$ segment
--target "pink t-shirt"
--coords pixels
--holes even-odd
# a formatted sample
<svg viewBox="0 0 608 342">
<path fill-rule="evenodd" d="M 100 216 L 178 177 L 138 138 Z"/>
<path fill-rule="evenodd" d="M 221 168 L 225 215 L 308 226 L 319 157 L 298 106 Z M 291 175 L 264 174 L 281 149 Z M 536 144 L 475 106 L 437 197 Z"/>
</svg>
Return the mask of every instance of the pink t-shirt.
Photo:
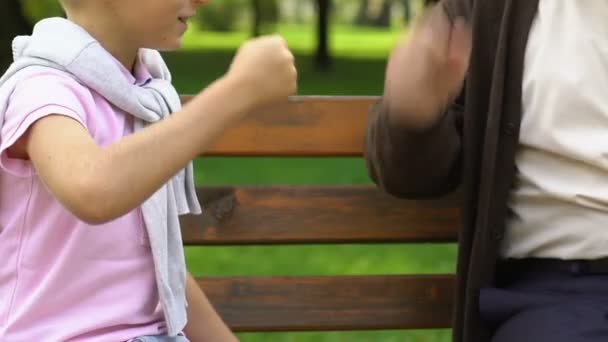
<svg viewBox="0 0 608 342">
<path fill-rule="evenodd" d="M 125 341 L 138 336 L 163 334 L 166 330 L 156 287 L 153 261 L 141 212 L 137 209 L 118 219 L 104 225 L 92 226 L 81 221 L 60 205 L 38 177 L 30 162 L 10 158 L 6 151 L 37 120 L 50 114 L 64 115 L 78 121 L 102 148 L 133 132 L 133 120 L 131 116 L 116 108 L 99 95 L 65 74 L 49 69 L 33 68 L 23 76 L 11 97 L 1 133 L 3 138 L 0 147 L 0 341 L 7 341 Z M 123 67 L 124 75 L 135 84 L 141 85 L 149 79 L 148 71 L 139 62 L 134 77 Z"/>
</svg>

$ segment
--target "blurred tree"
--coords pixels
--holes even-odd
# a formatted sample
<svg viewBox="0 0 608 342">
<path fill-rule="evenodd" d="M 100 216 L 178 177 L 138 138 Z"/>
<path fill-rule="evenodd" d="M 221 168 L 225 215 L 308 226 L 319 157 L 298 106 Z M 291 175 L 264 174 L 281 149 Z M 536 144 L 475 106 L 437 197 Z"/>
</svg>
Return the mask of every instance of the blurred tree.
<svg viewBox="0 0 608 342">
<path fill-rule="evenodd" d="M 404 14 L 404 21 L 406 24 L 410 23 L 410 22 L 412 18 L 412 14 L 411 1 L 409 0 L 403 0 Z"/>
<path fill-rule="evenodd" d="M 31 31 L 31 27 L 25 16 L 21 3 L 17 0 L 4 0 L 4 10 L 0 12 L 0 74 L 3 73 L 12 61 L 12 40 L 15 36 L 23 34 L 29 34 Z"/>
<path fill-rule="evenodd" d="M 295 23 L 300 24 L 304 23 L 304 15 L 303 15 L 305 4 L 306 6 L 306 0 L 296 0 L 294 9 L 295 13 L 294 12 Z"/>
<path fill-rule="evenodd" d="M 21 0 L 23 10 L 29 21 L 33 23 L 45 18 L 52 17 L 65 17 L 65 14 L 57 0 Z"/>
<path fill-rule="evenodd" d="M 279 6 L 277 0 L 251 0 L 251 14 L 252 18 L 251 23 L 251 34 L 254 38 L 266 32 L 274 30 L 273 26 L 278 22 L 280 15 Z"/>
<path fill-rule="evenodd" d="M 390 27 L 391 21 L 392 0 L 360 0 L 359 8 L 355 20 L 355 25 L 361 26 Z"/>
<path fill-rule="evenodd" d="M 384 0 L 381 4 L 381 8 L 379 14 L 371 24 L 373 25 L 371 26 L 382 27 L 387 27 L 387 28 L 391 26 L 391 17 L 393 0 Z"/>
<path fill-rule="evenodd" d="M 317 49 L 315 59 L 315 65 L 318 70 L 326 70 L 330 68 L 331 64 L 331 56 L 329 50 L 329 19 L 331 7 L 331 0 L 317 0 L 318 21 L 317 24 Z"/>
<path fill-rule="evenodd" d="M 354 24 L 360 26 L 364 25 L 364 23 L 366 20 L 369 4 L 369 0 L 360 0 L 356 17 L 355 16 Z"/>
<path fill-rule="evenodd" d="M 262 8 L 261 1 L 263 0 L 251 0 L 252 12 L 252 31 L 251 36 L 256 37 L 260 35 L 262 16 Z"/>
<path fill-rule="evenodd" d="M 213 1 L 200 9 L 197 15 L 197 21 L 201 27 L 213 31 L 227 32 L 235 30 L 241 13 L 245 7 L 246 3 L 245 0 L 222 0 L 220 1 Z"/>
</svg>

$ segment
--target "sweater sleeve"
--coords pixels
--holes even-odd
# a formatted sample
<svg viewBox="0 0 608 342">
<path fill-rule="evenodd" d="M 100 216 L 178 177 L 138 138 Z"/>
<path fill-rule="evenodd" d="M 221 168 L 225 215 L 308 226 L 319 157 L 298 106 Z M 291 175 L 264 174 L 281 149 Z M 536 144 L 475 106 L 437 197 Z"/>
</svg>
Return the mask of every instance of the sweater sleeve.
<svg viewBox="0 0 608 342">
<path fill-rule="evenodd" d="M 461 135 L 462 131 L 462 106 L 456 102 L 447 109 L 439 121 L 432 127 L 424 131 L 414 131 L 399 126 L 391 122 L 387 106 L 381 101 L 370 111 L 364 151 L 366 163 L 370 177 L 380 188 L 389 193 L 398 197 L 409 198 L 424 198 L 440 196 L 454 190 L 460 183 L 462 151 Z"/>
<path fill-rule="evenodd" d="M 464 91 L 445 109 L 438 122 L 432 127 L 422 132 L 402 127 L 391 121 L 389 110 L 384 101 L 380 101 L 369 113 L 368 128 L 365 139 L 364 155 L 370 178 L 383 190 L 398 197 L 411 198 L 423 198 L 440 196 L 453 190 L 461 183 L 462 155 L 462 126 L 464 111 Z M 441 4 L 451 21 L 461 16 L 469 22 L 473 0 L 443 0 Z"/>
</svg>

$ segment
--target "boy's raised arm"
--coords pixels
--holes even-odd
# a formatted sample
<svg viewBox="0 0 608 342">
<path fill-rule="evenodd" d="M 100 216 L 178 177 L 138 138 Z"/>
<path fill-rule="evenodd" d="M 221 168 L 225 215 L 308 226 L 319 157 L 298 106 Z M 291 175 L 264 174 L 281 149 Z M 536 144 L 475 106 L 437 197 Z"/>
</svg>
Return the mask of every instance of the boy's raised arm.
<svg viewBox="0 0 608 342">
<path fill-rule="evenodd" d="M 13 154 L 24 154 L 31 160 L 44 183 L 65 207 L 81 219 L 90 223 L 103 223 L 124 215 L 142 203 L 190 161 L 206 150 L 216 137 L 230 125 L 257 107 L 283 100 L 296 91 L 296 73 L 293 56 L 289 51 L 284 40 L 279 37 L 265 37 L 244 44 L 237 54 L 227 75 L 214 83 L 185 105 L 182 111 L 139 132 L 135 133 L 104 149 L 98 147 L 90 135 L 76 120 L 58 115 L 47 116 L 32 125 L 29 130 L 12 149 Z"/>
</svg>

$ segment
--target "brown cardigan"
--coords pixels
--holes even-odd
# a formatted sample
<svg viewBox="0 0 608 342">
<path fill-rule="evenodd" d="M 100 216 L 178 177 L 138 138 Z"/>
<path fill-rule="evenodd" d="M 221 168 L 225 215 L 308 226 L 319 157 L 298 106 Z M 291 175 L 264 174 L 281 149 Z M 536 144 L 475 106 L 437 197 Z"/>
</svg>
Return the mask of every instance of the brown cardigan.
<svg viewBox="0 0 608 342">
<path fill-rule="evenodd" d="M 518 143 L 521 114 L 521 90 L 525 50 L 529 32 L 538 7 L 538 0 L 442 0 L 450 19 L 462 15 L 473 25 L 473 47 L 470 67 L 463 92 L 436 126 L 424 132 L 414 132 L 390 124 L 385 106 L 381 103 L 371 112 L 365 151 L 370 176 L 381 188 L 394 195 L 405 198 L 419 198 L 439 196 L 460 187 L 463 191 L 463 220 L 459 240 L 457 300 L 453 333 L 455 342 L 490 342 L 491 332 L 480 322 L 478 310 L 478 295 L 480 287 L 493 286 L 498 249 L 504 234 L 505 219 L 508 214 L 506 203 L 515 173 L 515 153 Z"/>
</svg>

